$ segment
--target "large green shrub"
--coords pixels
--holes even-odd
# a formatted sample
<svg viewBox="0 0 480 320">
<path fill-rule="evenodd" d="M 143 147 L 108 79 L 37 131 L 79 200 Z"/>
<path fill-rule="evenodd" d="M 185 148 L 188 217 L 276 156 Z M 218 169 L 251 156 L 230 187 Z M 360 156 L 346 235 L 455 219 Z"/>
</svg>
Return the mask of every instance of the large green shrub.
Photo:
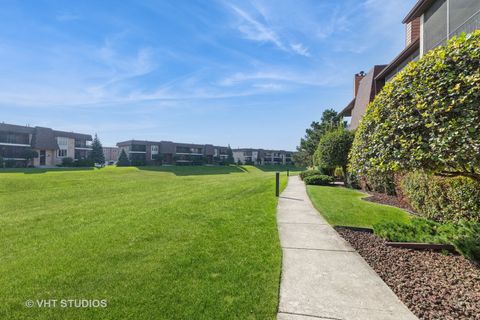
<svg viewBox="0 0 480 320">
<path fill-rule="evenodd" d="M 329 185 L 333 182 L 333 178 L 330 176 L 318 174 L 314 175 L 311 175 L 304 178 L 304 180 L 305 184 L 310 185 Z"/>
<path fill-rule="evenodd" d="M 439 177 L 422 172 L 412 172 L 405 175 L 402 179 L 400 185 L 403 194 L 407 199 L 410 204 L 418 213 L 427 218 L 437 221 L 456 221 L 462 219 L 480 221 L 480 183 L 470 178 L 462 177 L 455 177 L 451 178 Z"/>
<path fill-rule="evenodd" d="M 410 63 L 391 81 L 387 83 L 368 108 L 357 131 L 350 156 L 350 169 L 361 176 L 378 172 L 390 174 L 399 170 L 408 171 L 419 168 L 447 176 L 467 176 L 480 181 L 480 30 L 471 34 L 459 36 L 450 40 L 446 46 L 436 48 L 425 55 L 417 62 Z"/>
<path fill-rule="evenodd" d="M 341 127 L 339 128 L 328 132 L 321 137 L 315 153 L 314 163 L 322 168 L 331 168 L 333 172 L 336 167 L 342 167 L 345 173 L 348 161 L 348 155 L 351 148 L 354 137 L 354 133 Z M 346 176 L 344 174 L 344 180 L 346 180 Z"/>
<path fill-rule="evenodd" d="M 391 172 L 381 172 L 374 170 L 372 170 L 366 173 L 365 173 L 360 176 L 359 183 L 362 189 L 369 191 L 373 191 L 390 195 L 396 195 L 395 175 Z"/>
</svg>

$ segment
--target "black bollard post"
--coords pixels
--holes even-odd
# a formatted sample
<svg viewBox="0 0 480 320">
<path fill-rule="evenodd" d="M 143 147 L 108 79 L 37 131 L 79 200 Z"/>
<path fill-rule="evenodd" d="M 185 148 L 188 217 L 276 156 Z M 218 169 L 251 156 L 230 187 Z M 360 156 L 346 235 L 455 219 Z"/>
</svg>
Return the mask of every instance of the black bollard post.
<svg viewBox="0 0 480 320">
<path fill-rule="evenodd" d="M 279 193 L 280 181 L 280 173 L 278 172 L 276 172 L 276 197 L 279 197 Z"/>
<path fill-rule="evenodd" d="M 289 169 L 287 169 L 287 177 L 289 177 Z"/>
</svg>

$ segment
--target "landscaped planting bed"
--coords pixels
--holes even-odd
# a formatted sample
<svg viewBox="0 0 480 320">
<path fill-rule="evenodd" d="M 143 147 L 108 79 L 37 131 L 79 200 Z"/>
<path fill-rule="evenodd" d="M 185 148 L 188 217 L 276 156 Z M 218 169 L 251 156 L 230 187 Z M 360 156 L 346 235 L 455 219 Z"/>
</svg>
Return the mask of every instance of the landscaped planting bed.
<svg viewBox="0 0 480 320">
<path fill-rule="evenodd" d="M 367 197 L 363 198 L 363 200 L 381 204 L 388 205 L 400 208 L 412 214 L 416 214 L 411 206 L 407 203 L 403 201 L 400 201 L 396 196 L 390 195 L 383 193 L 371 191 L 368 191 L 369 197 Z"/>
<path fill-rule="evenodd" d="M 480 270 L 479 266 L 459 255 L 447 255 L 443 253 L 387 247 L 384 240 L 370 233 L 340 228 L 336 229 L 359 253 L 389 286 L 402 301 L 421 319 L 480 319 Z"/>
</svg>

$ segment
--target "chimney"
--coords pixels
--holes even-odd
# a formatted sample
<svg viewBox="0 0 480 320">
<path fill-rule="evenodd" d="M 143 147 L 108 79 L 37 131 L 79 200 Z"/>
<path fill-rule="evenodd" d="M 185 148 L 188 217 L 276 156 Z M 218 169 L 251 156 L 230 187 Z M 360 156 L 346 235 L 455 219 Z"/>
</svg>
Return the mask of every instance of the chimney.
<svg viewBox="0 0 480 320">
<path fill-rule="evenodd" d="M 356 97 L 358 90 L 359 85 L 361 80 L 365 77 L 365 72 L 363 71 L 358 72 L 360 73 L 355 74 L 354 81 L 354 97 Z"/>
<path fill-rule="evenodd" d="M 420 17 L 419 17 L 415 19 L 406 24 L 406 46 L 408 46 L 413 42 L 420 37 Z"/>
</svg>

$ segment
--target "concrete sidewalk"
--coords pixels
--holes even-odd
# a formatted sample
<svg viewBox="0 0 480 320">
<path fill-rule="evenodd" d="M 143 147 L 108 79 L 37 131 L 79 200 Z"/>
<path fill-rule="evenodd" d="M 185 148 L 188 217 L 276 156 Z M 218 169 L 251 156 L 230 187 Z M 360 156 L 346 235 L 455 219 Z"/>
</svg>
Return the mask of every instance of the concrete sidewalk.
<svg viewBox="0 0 480 320">
<path fill-rule="evenodd" d="M 309 200 L 304 183 L 297 177 L 290 177 L 287 187 L 280 197 L 277 210 L 277 219 L 283 253 L 283 259 L 279 307 L 277 319 L 282 320 L 335 319 L 367 319 L 371 320 L 404 319 L 417 319 L 354 249 L 342 238 L 336 232 L 318 213 Z"/>
</svg>

